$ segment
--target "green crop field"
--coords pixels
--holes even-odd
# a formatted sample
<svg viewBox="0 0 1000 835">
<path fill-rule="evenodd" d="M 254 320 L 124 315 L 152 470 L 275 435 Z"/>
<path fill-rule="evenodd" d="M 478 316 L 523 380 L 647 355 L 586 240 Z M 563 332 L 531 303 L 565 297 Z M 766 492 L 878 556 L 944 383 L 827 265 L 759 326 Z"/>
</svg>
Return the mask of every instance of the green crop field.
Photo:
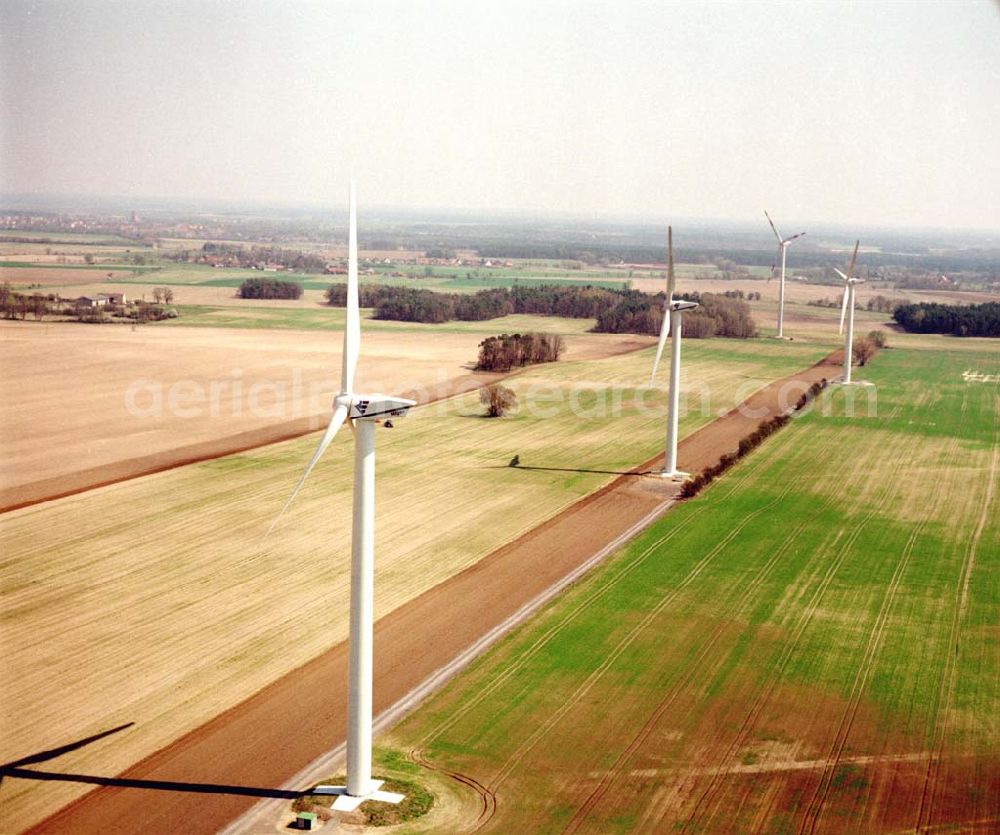
<svg viewBox="0 0 1000 835">
<path fill-rule="evenodd" d="M 956 831 L 994 831 L 1000 820 L 1000 672 L 1000 385 L 963 378 L 964 371 L 1000 375 L 1000 355 L 989 341 L 901 338 L 856 375 L 877 384 L 876 390 L 831 388 L 817 404 L 695 499 L 679 505 L 555 604 L 503 641 L 388 735 L 383 745 L 481 783 L 496 812 L 477 832 L 769 832 Z M 868 412 L 871 391 L 877 392 L 877 408 Z"/>
</svg>

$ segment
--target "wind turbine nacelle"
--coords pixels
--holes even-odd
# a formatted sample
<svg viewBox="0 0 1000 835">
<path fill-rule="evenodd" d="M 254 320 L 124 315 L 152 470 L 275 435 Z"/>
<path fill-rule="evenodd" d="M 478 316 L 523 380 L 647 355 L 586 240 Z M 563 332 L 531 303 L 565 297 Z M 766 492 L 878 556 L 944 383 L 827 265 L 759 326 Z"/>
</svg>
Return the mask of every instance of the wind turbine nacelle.
<svg viewBox="0 0 1000 835">
<path fill-rule="evenodd" d="M 700 305 L 696 302 L 682 300 L 672 301 L 670 306 L 673 311 L 682 311 L 692 309 Z"/>
<path fill-rule="evenodd" d="M 348 416 L 352 420 L 397 417 L 405 416 L 409 409 L 416 405 L 416 401 L 380 394 L 371 395 L 355 395 L 352 400 Z"/>
</svg>

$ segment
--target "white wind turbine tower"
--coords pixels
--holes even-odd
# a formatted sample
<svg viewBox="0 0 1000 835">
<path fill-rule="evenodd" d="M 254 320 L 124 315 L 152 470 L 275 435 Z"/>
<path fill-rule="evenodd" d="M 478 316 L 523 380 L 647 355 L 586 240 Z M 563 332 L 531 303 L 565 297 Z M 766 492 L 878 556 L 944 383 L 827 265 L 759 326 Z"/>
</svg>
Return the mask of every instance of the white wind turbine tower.
<svg viewBox="0 0 1000 835">
<path fill-rule="evenodd" d="M 675 275 L 672 245 L 672 227 L 668 227 L 668 250 L 667 297 L 664 307 L 664 317 L 650 382 L 652 387 L 668 334 L 672 337 L 671 346 L 671 369 L 668 404 L 669 409 L 666 442 L 665 465 L 662 474 L 664 478 L 682 479 L 688 474 L 677 470 L 678 417 L 679 409 L 679 391 L 682 312 L 697 307 L 698 303 L 675 299 Z"/>
<path fill-rule="evenodd" d="M 840 322 L 839 333 L 844 334 L 845 314 L 849 313 L 847 317 L 847 327 L 844 351 L 844 371 L 842 383 L 848 386 L 852 382 L 851 378 L 853 347 L 853 340 L 855 297 L 855 286 L 859 283 L 864 283 L 862 279 L 853 276 L 860 241 L 856 242 L 848 271 L 846 275 L 838 269 L 834 269 L 845 283 Z"/>
<path fill-rule="evenodd" d="M 785 285 L 785 277 L 786 251 L 791 242 L 800 237 L 804 236 L 806 233 L 802 232 L 785 239 L 782 238 L 766 210 L 765 215 L 778 241 L 780 253 L 781 265 L 777 327 L 777 331 L 776 338 L 780 339 L 784 338 L 783 331 L 784 295 Z"/>
<path fill-rule="evenodd" d="M 382 418 L 403 416 L 416 401 L 379 394 L 357 394 L 353 387 L 360 349 L 360 326 L 355 186 L 351 182 L 350 194 L 348 291 L 343 349 L 341 392 L 333 399 L 334 411 L 320 444 L 271 529 L 292 503 L 310 473 L 345 421 L 349 420 L 354 433 L 355 446 L 350 613 L 350 637 L 347 754 L 347 786 L 319 786 L 315 793 L 339 795 L 332 808 L 341 811 L 351 811 L 368 799 L 398 804 L 403 795 L 380 791 L 381 782 L 371 779 L 372 735 L 372 693 L 374 578 L 374 447 L 376 423 Z"/>
</svg>

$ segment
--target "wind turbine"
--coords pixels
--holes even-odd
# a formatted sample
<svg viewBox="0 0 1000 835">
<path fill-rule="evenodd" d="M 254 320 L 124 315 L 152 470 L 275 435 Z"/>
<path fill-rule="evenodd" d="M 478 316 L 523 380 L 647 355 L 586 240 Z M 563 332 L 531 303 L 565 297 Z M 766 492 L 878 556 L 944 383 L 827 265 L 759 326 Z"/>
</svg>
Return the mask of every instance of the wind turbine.
<svg viewBox="0 0 1000 835">
<path fill-rule="evenodd" d="M 844 373 L 842 383 L 846 385 L 851 384 L 851 377 L 853 346 L 854 311 L 855 305 L 855 285 L 864 280 L 853 276 L 859 245 L 857 240 L 846 276 L 840 269 L 834 269 L 845 283 L 840 322 L 839 333 L 844 333 L 844 327 L 845 315 L 849 310 L 848 323 L 845 341 L 844 356 Z"/>
<path fill-rule="evenodd" d="M 355 186 L 352 181 L 350 190 L 348 293 L 343 347 L 341 391 L 333 400 L 334 412 L 317 449 L 285 505 L 271 527 L 271 531 L 298 494 L 305 481 L 346 420 L 351 422 L 355 443 L 350 613 L 350 638 L 346 786 L 318 786 L 314 793 L 338 795 L 332 807 L 339 811 L 352 811 L 367 799 L 398 804 L 404 795 L 380 791 L 381 782 L 371 779 L 374 574 L 374 533 L 375 427 L 381 418 L 404 416 L 416 401 L 379 394 L 359 394 L 354 391 L 354 379 L 360 351 L 360 326 Z"/>
<path fill-rule="evenodd" d="M 688 474 L 677 470 L 678 415 L 679 411 L 679 391 L 682 312 L 699 306 L 694 302 L 675 299 L 675 275 L 672 244 L 672 227 L 668 226 L 668 250 L 667 297 L 664 307 L 664 317 L 650 382 L 652 387 L 668 334 L 672 337 L 671 346 L 671 370 L 669 392 L 669 410 L 666 440 L 665 467 L 661 475 L 665 478 L 682 479 Z"/>
<path fill-rule="evenodd" d="M 787 248 L 790 244 L 794 240 L 807 234 L 802 232 L 785 239 L 782 238 L 766 210 L 765 215 L 778 241 L 781 261 L 781 269 L 779 291 L 779 298 L 777 328 L 776 338 L 783 339 L 783 319 L 786 253 Z"/>
</svg>

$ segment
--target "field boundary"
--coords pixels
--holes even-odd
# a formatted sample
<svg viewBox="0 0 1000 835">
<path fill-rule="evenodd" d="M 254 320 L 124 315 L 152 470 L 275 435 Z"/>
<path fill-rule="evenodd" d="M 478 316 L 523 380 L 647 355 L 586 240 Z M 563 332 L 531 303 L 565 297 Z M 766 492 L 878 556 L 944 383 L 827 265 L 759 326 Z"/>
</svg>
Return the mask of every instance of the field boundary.
<svg viewBox="0 0 1000 835">
<path fill-rule="evenodd" d="M 128 459 L 103 466 L 89 468 L 65 475 L 55 476 L 21 485 L 0 489 L 0 514 L 67 497 L 130 480 L 232 455 L 295 439 L 321 431 L 327 419 L 325 415 L 311 415 L 219 438 L 178 447 L 171 450 Z M 426 405 L 460 395 L 513 375 L 477 371 L 478 376 L 466 374 L 456 376 L 432 394 L 419 400 L 418 405 Z M 399 396 L 414 396 L 420 393 L 402 392 Z"/>
</svg>

